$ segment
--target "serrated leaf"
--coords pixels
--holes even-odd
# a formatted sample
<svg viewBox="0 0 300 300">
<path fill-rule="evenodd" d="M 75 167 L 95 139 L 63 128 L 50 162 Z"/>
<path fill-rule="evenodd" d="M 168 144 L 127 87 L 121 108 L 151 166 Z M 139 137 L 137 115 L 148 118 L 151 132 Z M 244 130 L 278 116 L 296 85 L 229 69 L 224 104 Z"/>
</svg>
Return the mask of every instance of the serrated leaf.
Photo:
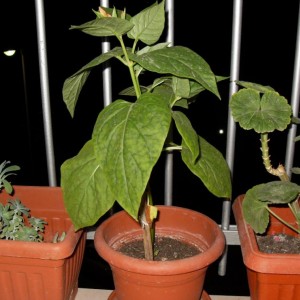
<svg viewBox="0 0 300 300">
<path fill-rule="evenodd" d="M 188 167 L 203 183 L 209 191 L 213 194 L 218 197 L 222 197 L 231 198 L 231 177 L 229 168 L 226 161 L 221 153 L 213 146 L 201 137 L 199 137 L 200 151 L 200 158 L 196 162 L 193 160 L 193 156 L 183 139 L 182 144 L 182 150 L 181 155 L 184 162 Z"/>
<path fill-rule="evenodd" d="M 284 204 L 289 203 L 296 199 L 300 192 L 300 186 L 295 183 L 288 181 L 272 181 L 267 183 L 254 186 L 251 190 L 251 194 L 260 201 L 265 202 L 269 204 Z"/>
<path fill-rule="evenodd" d="M 90 35 L 99 37 L 116 36 L 120 36 L 128 32 L 134 25 L 129 21 L 125 19 L 116 18 L 110 17 L 107 17 L 103 18 L 97 18 L 91 21 L 85 23 L 81 25 L 72 25 L 70 29 L 76 29 L 80 30 L 85 33 Z"/>
<path fill-rule="evenodd" d="M 173 111 L 172 114 L 173 120 L 174 118 L 175 124 L 177 129 L 184 141 L 186 146 L 188 147 L 192 155 L 192 160 L 195 162 L 199 155 L 199 148 L 200 150 L 198 136 L 196 132 L 192 126 L 190 121 L 189 120 L 186 116 L 186 115 L 179 111 Z"/>
<path fill-rule="evenodd" d="M 168 104 L 164 99 L 157 95 L 147 93 L 141 95 L 135 103 L 131 103 L 123 100 L 117 100 L 105 108 L 99 115 L 94 128 L 93 137 L 97 159 L 102 166 L 116 199 L 123 208 L 133 217 L 137 219 L 138 212 L 142 196 L 146 188 L 151 172 L 159 157 L 163 148 L 169 130 L 171 119 L 171 112 Z"/>
<path fill-rule="evenodd" d="M 76 230 L 85 227 L 94 225 L 102 215 L 104 215 L 112 206 L 115 200 L 109 186 L 108 185 L 103 171 L 100 165 L 97 161 L 94 152 L 94 146 L 92 140 L 91 140 L 86 143 L 77 156 L 67 160 L 62 164 L 61 169 L 62 179 L 61 183 L 64 199 L 66 209 L 72 220 Z M 79 172 L 82 176 L 78 176 Z"/>
<path fill-rule="evenodd" d="M 262 93 L 265 93 L 270 91 L 274 91 L 274 89 L 272 87 L 268 86 L 263 86 L 263 85 L 251 82 L 241 81 L 236 81 L 237 84 L 246 88 L 251 88 L 258 91 Z"/>
<path fill-rule="evenodd" d="M 120 47 L 116 47 L 108 52 L 104 53 L 99 56 L 95 58 L 79 70 L 74 74 L 65 80 L 63 87 L 63 99 L 71 116 L 73 117 L 76 105 L 81 91 L 90 73 L 91 69 L 105 62 L 113 57 L 117 57 L 122 55 L 124 53 Z"/>
<path fill-rule="evenodd" d="M 220 98 L 216 82 L 216 78 L 207 62 L 200 56 L 189 48 L 178 46 L 174 46 L 161 49 L 137 56 L 130 56 L 130 58 L 140 64 L 144 69 L 161 74 L 171 74 L 179 77 L 192 79 L 201 84 L 206 89 L 210 91 L 218 97 Z"/>
<path fill-rule="evenodd" d="M 245 198 L 243 202 L 243 212 L 246 220 L 251 226 L 256 233 L 264 233 L 268 225 L 269 221 L 269 213 L 267 210 L 268 205 L 273 204 L 286 204 L 291 202 L 295 200 L 298 196 L 300 192 L 300 186 L 294 183 L 287 181 L 274 181 L 266 183 L 257 185 L 246 192 Z"/>
<path fill-rule="evenodd" d="M 272 132 L 276 130 L 282 131 L 287 128 L 291 121 L 291 115 L 292 111 L 290 106 L 285 98 L 276 92 L 268 91 L 260 97 L 260 92 L 251 88 L 247 89 L 243 89 L 234 94 L 231 99 L 229 104 L 231 109 L 234 120 L 239 123 L 241 127 L 247 130 L 252 129 L 259 133 L 263 133 Z"/>
<path fill-rule="evenodd" d="M 136 15 L 132 17 L 130 21 L 134 25 L 132 29 L 127 33 L 128 37 L 135 40 L 141 40 L 144 44 L 150 45 L 156 43 L 159 39 L 162 33 L 164 28 L 165 18 L 165 11 L 164 9 L 165 1 L 163 1 L 159 4 L 155 4 L 145 9 Z"/>
<path fill-rule="evenodd" d="M 253 192 L 253 189 L 249 189 L 246 194 L 242 204 L 243 212 L 246 222 L 250 225 L 255 232 L 261 234 L 265 232 L 267 227 L 269 223 L 269 213 L 267 209 L 267 204 L 266 202 L 262 202 L 258 200 Z"/>
</svg>

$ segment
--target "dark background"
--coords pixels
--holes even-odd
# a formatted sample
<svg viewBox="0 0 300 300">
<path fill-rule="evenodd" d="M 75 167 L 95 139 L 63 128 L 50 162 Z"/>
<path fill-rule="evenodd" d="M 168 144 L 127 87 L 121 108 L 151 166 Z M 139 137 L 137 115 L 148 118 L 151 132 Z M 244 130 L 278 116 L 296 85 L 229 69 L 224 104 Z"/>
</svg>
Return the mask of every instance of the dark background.
<svg viewBox="0 0 300 300">
<path fill-rule="evenodd" d="M 34 0 L 26 1 L 17 0 L 1 2 L 0 15 L 0 31 L 1 39 L 0 68 L 1 72 L 0 91 L 1 115 L 0 119 L 1 135 L 0 162 L 8 160 L 21 166 L 21 171 L 14 179 L 13 184 L 34 185 L 48 185 L 39 74 Z M 79 99 L 74 118 L 70 117 L 63 102 L 61 90 L 64 80 L 101 53 L 101 39 L 90 36 L 78 31 L 69 31 L 70 25 L 78 25 L 95 18 L 92 9 L 98 9 L 99 1 L 86 0 L 44 1 L 46 26 L 48 67 L 56 167 L 58 182 L 60 177 L 60 166 L 64 160 L 76 154 L 86 140 L 90 137 L 97 114 L 102 107 L 102 86 L 101 68 L 92 71 Z M 291 94 L 299 1 L 244 0 L 240 77 L 243 80 L 252 81 L 271 86 L 289 99 Z M 232 18 L 233 1 L 200 1 L 175 1 L 175 44 L 189 47 L 206 59 L 216 75 L 230 76 L 230 67 Z M 221 100 L 204 93 L 189 112 L 194 126 L 202 136 L 215 145 L 225 154 L 229 81 L 220 84 Z M 271 179 L 263 169 L 260 160 L 259 137 L 250 132 L 246 134 L 237 128 L 236 156 L 234 169 L 233 198 L 244 192 L 254 184 Z M 209 195 L 196 178 L 190 175 L 175 157 L 174 195 L 173 204 L 200 210 L 220 223 L 221 217 L 222 201 Z M 244 270 L 239 247 L 230 246 L 228 274 L 223 278 L 216 275 L 217 264 L 210 271 L 206 285 L 207 292 L 214 294 L 248 294 Z M 109 270 L 105 263 L 95 254 L 92 243 L 88 243 L 80 284 L 85 287 L 106 288 L 113 288 Z M 284 162 L 286 134 L 275 134 L 271 140 L 272 159 L 276 165 L 280 162 Z M 155 169 L 152 181 L 156 203 L 163 203 L 163 171 L 164 157 Z M 153 1 L 139 0 L 123 1 L 117 0 L 110 3 L 120 9 L 127 8 L 127 12 L 133 15 L 141 9 L 150 5 Z M 124 77 L 123 69 L 113 61 L 113 97 L 117 96 L 118 91 L 131 84 Z M 19 51 L 12 57 L 5 57 L 1 51 L 8 48 L 15 48 Z M 23 54 L 25 78 L 22 73 L 21 50 Z M 220 128 L 225 130 L 224 136 L 217 133 Z M 96 273 L 99 278 L 93 279 L 88 275 Z M 27 96 L 26 100 L 24 90 L 24 77 Z"/>
</svg>

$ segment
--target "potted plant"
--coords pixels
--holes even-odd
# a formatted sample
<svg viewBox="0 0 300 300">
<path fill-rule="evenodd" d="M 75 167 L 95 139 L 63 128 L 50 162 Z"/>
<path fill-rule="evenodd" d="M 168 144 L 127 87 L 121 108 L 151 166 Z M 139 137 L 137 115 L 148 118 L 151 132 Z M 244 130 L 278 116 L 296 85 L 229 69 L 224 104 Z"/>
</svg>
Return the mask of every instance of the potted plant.
<svg viewBox="0 0 300 300">
<path fill-rule="evenodd" d="M 290 252 L 287 246 L 289 239 L 293 240 L 292 236 L 296 237 L 296 242 L 299 242 L 300 224 L 300 214 L 299 201 L 300 185 L 291 182 L 282 163 L 276 169 L 271 163 L 269 151 L 269 134 L 275 131 L 285 131 L 293 120 L 291 107 L 286 99 L 270 87 L 248 82 L 238 82 L 243 88 L 233 95 L 229 103 L 233 118 L 244 130 L 253 130 L 260 135 L 262 159 L 263 164 L 269 173 L 278 177 L 278 180 L 256 185 L 247 191 L 245 195 L 239 195 L 232 206 L 238 229 L 243 257 L 247 270 L 251 299 L 255 300 L 260 299 L 282 299 L 295 300 L 300 298 L 300 266 L 299 245 L 298 252 Z M 275 245 L 276 249 L 283 248 L 279 253 L 271 248 Z M 298 169 L 293 169 L 298 173 Z"/>
<path fill-rule="evenodd" d="M 199 93 L 207 90 L 220 98 L 216 82 L 224 78 L 215 76 L 207 62 L 191 49 L 181 46 L 170 46 L 166 43 L 159 42 L 165 23 L 165 0 L 152 5 L 131 17 L 125 9 L 121 11 L 114 8 L 101 8 L 94 12 L 96 16 L 93 20 L 81 25 L 71 27 L 93 36 L 100 37 L 114 36 L 120 45 L 94 59 L 66 80 L 63 87 L 63 98 L 72 117 L 81 90 L 91 70 L 95 67 L 113 58 L 119 60 L 127 69 L 133 85 L 119 93 L 128 100 L 117 99 L 100 111 L 91 138 L 76 156 L 64 162 L 61 168 L 61 183 L 66 207 L 76 229 L 94 225 L 113 205 L 117 201 L 124 210 L 105 220 L 98 228 L 95 235 L 95 245 L 98 252 L 110 264 L 113 271 L 115 290 L 109 299 L 200 299 L 203 287 L 203 281 L 207 267 L 221 255 L 224 248 L 224 236 L 217 224 L 209 218 L 200 213 L 187 209 L 177 207 L 155 206 L 152 201 L 151 190 L 149 182 L 152 171 L 161 155 L 166 151 L 179 151 L 183 162 L 200 179 L 210 192 L 219 197 L 230 197 L 231 193 L 230 171 L 222 154 L 195 131 L 185 112 L 191 103 L 196 100 Z M 156 261 L 155 236 L 160 239 L 164 236 L 171 237 L 193 244 L 201 253 L 189 258 L 173 261 Z M 128 242 L 132 237 L 135 241 L 143 237 L 146 259 L 133 258 L 116 251 L 117 246 Z M 173 124 L 179 135 L 179 142 L 171 141 L 169 133 Z"/>
<path fill-rule="evenodd" d="M 83 256 L 85 244 L 85 234 L 82 230 L 76 232 L 65 210 L 63 202 L 61 188 L 53 187 L 12 186 L 7 177 L 19 170 L 18 166 L 8 165 L 10 162 L 4 161 L 0 166 L 0 189 L 4 189 L 0 194 L 0 279 L 1 297 L 8 300 L 13 299 L 57 299 L 64 300 L 75 299 L 78 288 L 78 278 Z M 26 218 L 29 213 L 39 218 Z M 64 239 L 60 238 L 65 235 Z"/>
</svg>

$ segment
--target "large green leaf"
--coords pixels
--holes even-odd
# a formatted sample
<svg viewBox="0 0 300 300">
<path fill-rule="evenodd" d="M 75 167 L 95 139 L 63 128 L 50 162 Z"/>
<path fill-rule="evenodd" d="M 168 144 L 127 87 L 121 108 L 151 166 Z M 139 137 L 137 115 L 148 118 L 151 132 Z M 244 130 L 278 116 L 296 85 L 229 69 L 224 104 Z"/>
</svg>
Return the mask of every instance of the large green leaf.
<svg viewBox="0 0 300 300">
<path fill-rule="evenodd" d="M 173 111 L 172 116 L 175 122 L 176 127 L 177 129 L 184 141 L 186 146 L 188 147 L 192 155 L 192 160 L 195 162 L 198 157 L 200 152 L 199 149 L 199 141 L 198 136 L 196 132 L 192 126 L 189 120 L 186 116 L 186 115 L 179 111 Z"/>
<path fill-rule="evenodd" d="M 267 202 L 262 202 L 257 199 L 255 189 L 257 189 L 264 188 L 260 185 L 248 190 L 243 201 L 242 208 L 243 206 L 243 213 L 246 221 L 252 228 L 256 233 L 260 233 L 261 234 L 265 232 L 267 227 L 269 223 L 269 213 L 267 209 Z"/>
<path fill-rule="evenodd" d="M 199 137 L 200 151 L 200 158 L 194 161 L 192 153 L 183 140 L 182 145 L 182 150 L 181 154 L 183 160 L 190 170 L 198 177 L 199 177 L 208 190 L 216 196 L 230 198 L 231 196 L 231 177 L 229 168 L 221 152 L 218 151 L 215 147 L 210 144 L 203 138 Z"/>
<path fill-rule="evenodd" d="M 179 77 L 192 79 L 198 82 L 206 89 L 210 91 L 220 98 L 215 76 L 207 62 L 200 56 L 189 48 L 178 46 L 174 46 L 149 52 L 138 56 L 132 55 L 130 58 L 140 64 L 144 69 L 161 74 L 171 74 Z"/>
<path fill-rule="evenodd" d="M 257 90 L 250 88 L 239 90 L 235 95 L 233 95 L 230 101 L 230 106 L 234 120 L 239 123 L 241 127 L 248 130 L 253 129 L 259 133 L 264 133 L 271 132 L 275 130 L 283 131 L 290 124 L 292 111 L 290 106 L 284 97 L 273 91 L 266 91 L 261 98 L 261 93 Z"/>
<path fill-rule="evenodd" d="M 63 192 L 65 207 L 72 220 L 76 230 L 82 228 L 93 225 L 97 222 L 99 218 L 107 212 L 112 206 L 115 200 L 110 188 L 107 183 L 103 172 L 100 165 L 97 161 L 94 154 L 94 146 L 92 140 L 89 140 L 84 146 L 77 156 L 67 160 L 62 164 L 61 169 L 62 179 L 61 184 Z"/>
<path fill-rule="evenodd" d="M 265 202 L 269 204 L 284 204 L 289 203 L 296 199 L 300 192 L 300 186 L 295 183 L 288 181 L 273 181 L 267 183 L 258 185 L 252 188 L 251 194 L 255 196 L 259 200 Z"/>
<path fill-rule="evenodd" d="M 102 166 L 116 199 L 123 208 L 132 216 L 137 219 L 141 198 L 146 188 L 151 172 L 159 157 L 163 148 L 169 130 L 171 119 L 171 111 L 166 101 L 158 95 L 154 94 L 146 93 L 140 96 L 136 103 L 132 103 L 121 100 L 117 100 L 103 110 L 99 115 L 94 128 L 93 137 L 97 159 Z"/>
<path fill-rule="evenodd" d="M 71 116 L 74 117 L 75 108 L 81 91 L 90 73 L 90 69 L 82 72 L 77 75 L 74 75 L 66 79 L 63 86 L 63 92 L 62 90 L 63 97 L 63 101 L 64 101 Z"/>
<path fill-rule="evenodd" d="M 156 43 L 159 39 L 162 33 L 164 28 L 165 18 L 165 10 L 164 12 L 165 1 L 163 1 L 159 4 L 155 4 L 145 9 L 133 17 L 132 17 L 130 21 L 135 26 L 127 33 L 128 37 L 136 40 L 140 40 L 146 44 L 149 45 Z"/>
<path fill-rule="evenodd" d="M 295 200 L 298 196 L 300 192 L 300 186 L 294 183 L 287 181 L 273 181 L 266 183 L 257 185 L 247 191 L 243 203 L 243 212 L 246 220 L 251 226 L 256 233 L 264 233 L 268 225 L 269 221 L 269 213 L 267 209 L 268 205 L 273 204 L 286 204 L 291 202 Z"/>
<path fill-rule="evenodd" d="M 65 80 L 63 87 L 63 99 L 72 117 L 74 116 L 75 107 L 77 103 L 80 93 L 90 73 L 90 70 L 113 57 L 119 57 L 124 53 L 120 47 L 117 47 L 95 58 L 79 70 L 74 74 Z"/>
<path fill-rule="evenodd" d="M 128 20 L 114 17 L 106 17 L 104 18 L 97 18 L 91 21 L 85 23 L 81 25 L 72 25 L 70 29 L 76 29 L 80 30 L 85 33 L 90 35 L 99 37 L 114 36 L 120 36 L 128 32 L 134 25 L 129 21 Z"/>
<path fill-rule="evenodd" d="M 170 44 L 165 42 L 166 43 L 159 43 L 152 46 L 145 46 L 145 47 L 141 49 L 136 52 L 136 55 L 142 55 L 142 54 L 157 50 L 160 49 L 165 48 Z M 137 76 L 139 76 L 143 70 L 142 66 L 138 65 L 140 64 L 135 64 L 134 67 L 135 73 L 136 71 Z"/>
</svg>

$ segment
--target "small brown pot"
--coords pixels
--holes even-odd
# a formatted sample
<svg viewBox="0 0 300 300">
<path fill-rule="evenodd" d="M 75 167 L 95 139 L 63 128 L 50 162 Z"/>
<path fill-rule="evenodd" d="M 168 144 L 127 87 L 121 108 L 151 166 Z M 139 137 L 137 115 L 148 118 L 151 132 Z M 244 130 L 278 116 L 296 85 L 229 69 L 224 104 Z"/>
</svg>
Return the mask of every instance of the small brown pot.
<svg viewBox="0 0 300 300">
<path fill-rule="evenodd" d="M 84 252 L 86 236 L 85 232 L 81 231 L 75 232 L 72 224 L 64 208 L 62 193 L 61 188 L 54 187 L 14 186 L 15 193 L 12 197 L 4 192 L 0 193 L 0 202 L 6 204 L 8 199 L 18 199 L 26 206 L 30 208 L 32 216 L 45 219 L 48 224 L 45 231 L 45 241 L 41 243 L 31 242 L 0 240 L 0 283 L 1 299 L 10 300 L 16 299 L 29 300 L 60 300 L 75 299 L 78 288 L 78 279 Z M 51 243 L 53 237 L 56 232 L 61 233 L 66 231 L 66 237 L 63 242 L 55 243 Z"/>
<path fill-rule="evenodd" d="M 242 206 L 244 195 L 241 195 L 234 201 L 233 210 L 238 230 L 243 258 L 244 263 L 247 268 L 248 283 L 249 285 L 251 300 L 300 300 L 300 255 L 296 254 L 268 254 L 259 251 L 256 239 L 255 233 L 247 223 L 243 217 Z M 273 217 L 270 217 L 270 225 L 267 234 L 284 233 L 295 235 L 295 233 Z M 278 215 L 292 223 L 294 222 L 294 218 L 288 208 L 272 208 Z"/>
<path fill-rule="evenodd" d="M 115 290 L 110 299 L 113 300 L 130 300 L 134 299 L 153 300 L 200 300 L 203 289 L 203 284 L 208 266 L 214 262 L 222 254 L 225 244 L 225 239 L 223 233 L 215 222 L 203 214 L 188 209 L 169 206 L 158 206 L 159 210 L 159 217 L 156 223 L 156 234 L 163 236 L 169 236 L 178 237 L 203 249 L 203 253 L 197 255 L 189 258 L 173 261 L 167 261 L 163 262 L 142 260 L 126 256 L 115 250 L 121 243 L 142 235 L 141 229 L 138 223 L 134 220 L 124 211 L 117 213 L 105 221 L 97 228 L 94 241 L 96 249 L 100 256 L 110 264 L 113 274 Z"/>
</svg>

